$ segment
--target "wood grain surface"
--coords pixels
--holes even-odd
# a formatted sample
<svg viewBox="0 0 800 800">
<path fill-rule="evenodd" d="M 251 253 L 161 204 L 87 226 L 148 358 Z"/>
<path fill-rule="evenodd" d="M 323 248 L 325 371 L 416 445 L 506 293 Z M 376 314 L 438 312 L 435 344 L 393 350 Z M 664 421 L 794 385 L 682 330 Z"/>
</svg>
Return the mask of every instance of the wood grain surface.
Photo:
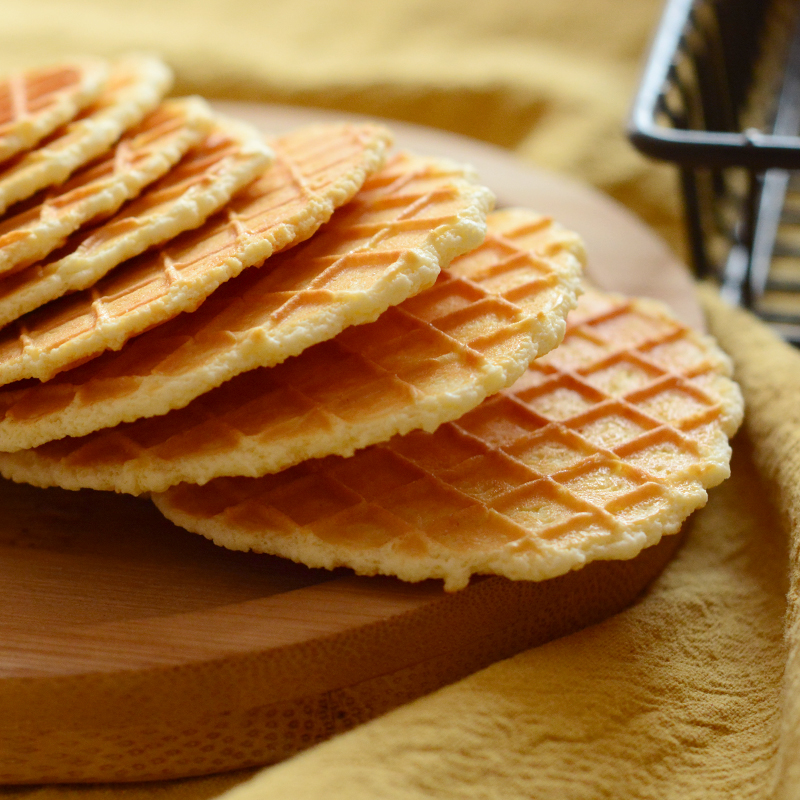
<svg viewBox="0 0 800 800">
<path fill-rule="evenodd" d="M 390 578 L 360 578 L 346 571 L 311 570 L 273 557 L 226 551 L 165 521 L 147 499 L 87 491 L 46 490 L 0 482 L 0 783 L 134 781 L 199 775 L 274 762 L 511 654 L 599 621 L 629 605 L 661 571 L 679 544 L 680 536 L 668 537 L 629 562 L 598 562 L 556 580 L 535 584 L 490 577 L 476 580 L 463 592 L 446 594 L 438 581 L 409 585 Z M 603 287 L 656 296 L 670 302 L 687 321 L 701 323 L 688 275 L 656 237 L 614 203 L 587 189 L 521 164 L 503 151 L 437 131 L 397 124 L 397 142 L 412 149 L 472 161 L 505 205 L 521 205 L 549 212 L 587 237 L 593 280 Z M 225 110 L 254 121 L 269 132 L 329 115 L 307 110 L 225 104 Z"/>
</svg>

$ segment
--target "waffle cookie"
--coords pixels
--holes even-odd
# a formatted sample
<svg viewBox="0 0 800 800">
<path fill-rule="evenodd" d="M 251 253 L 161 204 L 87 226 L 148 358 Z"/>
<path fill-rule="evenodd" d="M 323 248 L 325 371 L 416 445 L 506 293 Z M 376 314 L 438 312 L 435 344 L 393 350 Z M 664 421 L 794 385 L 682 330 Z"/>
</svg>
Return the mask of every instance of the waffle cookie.
<svg viewBox="0 0 800 800">
<path fill-rule="evenodd" d="M 19 319 L 0 332 L 0 385 L 30 377 L 46 380 L 59 371 L 108 350 L 120 349 L 128 339 L 185 311 L 193 311 L 222 283 L 284 248 L 309 238 L 331 215 L 335 208 L 350 201 L 369 174 L 383 166 L 391 135 L 381 126 L 347 124 L 313 126 L 295 131 L 270 143 L 276 156 L 268 169 L 219 212 L 198 228 L 178 236 L 164 246 L 123 263 L 89 289 L 60 299 Z"/>
<path fill-rule="evenodd" d="M 108 77 L 109 65 L 101 59 L 79 58 L 67 62 L 15 72 L 0 80 L 0 163 L 32 147 L 59 127 L 73 119 L 81 110 L 98 98 L 105 87 Z"/>
<path fill-rule="evenodd" d="M 515 386 L 496 395 L 456 421 L 442 425 L 433 434 L 418 431 L 363 450 L 348 458 L 333 457 L 305 462 L 283 472 L 258 478 L 219 478 L 203 486 L 181 484 L 152 499 L 171 521 L 229 548 L 278 554 L 314 567 L 347 566 L 362 574 L 392 574 L 410 582 L 439 577 L 449 591 L 465 587 L 471 574 L 486 573 L 527 580 L 546 580 L 600 559 L 628 559 L 677 529 L 688 515 L 707 501 L 706 490 L 729 476 L 729 438 L 740 424 L 743 403 L 737 386 L 729 379 L 730 362 L 711 340 L 687 329 L 658 303 L 590 293 L 580 300 L 562 345 L 535 362 Z"/>
<path fill-rule="evenodd" d="M 490 230 L 485 242 L 443 271 L 433 287 L 388 310 L 370 324 L 349 327 L 333 340 L 316 345 L 275 367 L 249 371 L 202 396 L 183 409 L 76 439 L 64 439 L 17 455 L 32 466 L 28 478 L 76 488 L 83 486 L 129 492 L 161 491 L 180 481 L 203 483 L 219 475 L 257 475 L 281 470 L 302 460 L 336 453 L 349 456 L 354 450 L 416 428 L 434 429 L 444 421 L 456 418 L 519 377 L 531 359 L 555 346 L 563 335 L 565 314 L 574 306 L 583 253 L 580 238 L 545 218 L 521 210 L 490 215 Z M 202 363 L 188 352 L 173 352 L 160 364 L 188 364 L 202 374 Z M 37 408 L 35 397 L 20 395 L 17 405 L 22 416 Z M 1 426 L 3 432 L 14 427 L 11 408 Z M 92 397 L 92 382 L 80 386 Z M 230 314 L 220 316 L 230 327 Z M 255 295 L 244 291 L 243 301 Z"/>
<path fill-rule="evenodd" d="M 555 251 L 548 260 L 531 255 L 510 241 L 493 240 L 500 255 L 482 250 L 471 259 L 476 280 L 449 278 L 429 297 L 412 297 L 400 312 L 387 311 L 369 326 L 358 326 L 436 279 L 441 264 L 481 243 L 490 194 L 484 187 L 465 180 L 459 167 L 401 155 L 366 184 L 361 193 L 309 242 L 228 283 L 191 315 L 184 315 L 134 340 L 119 354 L 110 354 L 26 390 L 6 412 L 2 431 L 73 430 L 107 420 L 110 414 L 128 408 L 137 416 L 146 416 L 160 398 L 164 404 L 194 397 L 244 369 L 279 362 L 301 350 L 301 355 L 277 367 L 248 371 L 178 411 L 42 446 L 34 456 L 55 483 L 137 493 L 162 489 L 183 479 L 206 480 L 220 474 L 255 474 L 284 467 L 287 460 L 334 452 L 389 437 L 395 430 L 386 426 L 433 425 L 474 405 L 518 376 L 535 352 L 535 334 L 550 348 L 559 338 L 578 283 L 580 244 L 576 237 L 538 219 L 507 223 L 521 239 L 547 241 Z M 309 347 L 338 333 L 342 342 Z M 517 302 L 496 296 L 505 287 Z M 364 399 L 364 406 L 353 405 L 353 396 Z M 391 377 L 392 361 L 400 372 Z M 418 401 L 413 413 L 405 405 Z"/>
<path fill-rule="evenodd" d="M 116 212 L 123 203 L 135 197 L 148 185 L 168 172 L 192 146 L 198 143 L 211 128 L 213 116 L 207 104 L 198 97 L 164 102 L 137 126 L 122 137 L 106 155 L 73 174 L 65 183 L 44 192 L 25 208 L 0 220 L 0 275 L 21 269 L 44 257 L 64 243 L 66 237 L 89 221 L 96 222 Z"/>
<path fill-rule="evenodd" d="M 213 131 L 166 175 L 104 224 L 78 231 L 49 259 L 12 274 L 0 277 L 0 327 L 52 300 L 70 292 L 88 288 L 122 262 L 201 224 L 268 167 L 273 155 L 262 135 L 250 126 L 215 116 L 212 122 Z"/>
<path fill-rule="evenodd" d="M 154 109 L 171 86 L 173 73 L 159 60 L 149 56 L 128 56 L 114 63 L 105 89 L 98 99 L 42 145 L 8 164 L 0 172 L 0 213 L 4 213 L 13 203 L 26 199 L 42 189 L 63 182 L 77 169 L 103 153 L 117 141 L 124 131 L 138 124 L 146 114 Z"/>
</svg>

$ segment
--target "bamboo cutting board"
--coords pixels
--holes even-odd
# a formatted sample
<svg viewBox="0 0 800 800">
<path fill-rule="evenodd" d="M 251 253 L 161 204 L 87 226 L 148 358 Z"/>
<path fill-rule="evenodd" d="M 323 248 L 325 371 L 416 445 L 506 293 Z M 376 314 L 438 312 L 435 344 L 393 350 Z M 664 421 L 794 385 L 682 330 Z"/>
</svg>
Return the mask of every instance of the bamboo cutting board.
<svg viewBox="0 0 800 800">
<path fill-rule="evenodd" d="M 488 578 L 475 580 L 465 591 L 446 595 L 437 581 L 411 585 L 388 578 L 358 578 L 348 572 L 311 570 L 273 557 L 225 551 L 168 523 L 146 499 L 88 491 L 43 490 L 0 482 L 0 783 L 29 783 L 148 780 L 212 773 L 276 761 L 509 655 L 599 621 L 629 605 L 661 571 L 680 542 L 671 536 L 630 562 L 599 562 L 556 580 L 535 584 Z M 618 206 L 590 190 L 520 164 L 503 151 L 440 132 L 393 123 L 400 143 L 416 150 L 474 162 L 503 205 L 521 205 L 547 211 L 586 236 L 591 260 L 590 273 L 599 286 L 665 298 L 689 323 L 700 324 L 688 275 L 651 233 Z M 225 109 L 275 132 L 328 115 L 309 110 L 225 104 Z"/>
</svg>

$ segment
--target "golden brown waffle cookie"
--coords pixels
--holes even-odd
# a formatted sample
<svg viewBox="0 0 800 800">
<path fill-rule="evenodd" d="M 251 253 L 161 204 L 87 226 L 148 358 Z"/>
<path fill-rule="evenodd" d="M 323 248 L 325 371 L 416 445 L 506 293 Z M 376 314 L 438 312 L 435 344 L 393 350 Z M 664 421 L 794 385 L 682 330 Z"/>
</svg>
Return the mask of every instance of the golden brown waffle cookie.
<svg viewBox="0 0 800 800">
<path fill-rule="evenodd" d="M 549 348 L 559 339 L 578 284 L 580 243 L 576 237 L 537 218 L 506 222 L 513 235 L 554 251 L 546 261 L 499 237 L 460 268 L 475 280 L 447 277 L 437 289 L 411 299 L 396 313 L 390 310 L 369 326 L 357 325 L 436 278 L 440 263 L 480 243 L 491 194 L 483 187 L 464 180 L 458 166 L 444 168 L 442 162 L 402 157 L 380 173 L 312 240 L 227 284 L 192 315 L 184 315 L 128 344 L 120 354 L 111 354 L 24 391 L 15 405 L 7 408 L 2 433 L 92 425 L 134 400 L 133 413 L 145 417 L 156 399 L 168 404 L 182 391 L 193 397 L 254 363 L 283 361 L 287 353 L 301 349 L 301 355 L 277 367 L 248 371 L 180 410 L 63 442 L 35 452 L 41 467 L 56 482 L 137 493 L 162 489 L 185 479 L 207 480 L 219 474 L 262 474 L 308 456 L 347 451 L 421 424 L 434 426 L 465 411 L 518 376 L 536 351 L 535 335 Z M 305 347 L 330 338 L 348 325 L 335 344 Z M 497 295 L 506 288 L 516 303 Z"/>
<path fill-rule="evenodd" d="M 49 260 L 32 265 L 28 268 L 0 278 L 0 327 L 64 294 L 90 287 L 118 264 L 201 224 L 269 166 L 273 154 L 261 134 L 249 126 L 215 117 L 212 123 L 214 131 L 165 176 L 142 195 L 125 206 L 114 218 L 99 226 L 76 232 Z"/>
<path fill-rule="evenodd" d="M 61 63 L 15 72 L 0 80 L 0 163 L 17 154 L 30 149 L 46 136 L 75 117 L 82 109 L 97 99 L 105 87 L 109 72 L 109 64 L 103 60 L 90 58 L 79 58 Z"/>
<path fill-rule="evenodd" d="M 222 210 L 197 229 L 178 236 L 163 247 L 127 261 L 88 290 L 63 298 L 17 320 L 0 332 L 0 385 L 28 377 L 46 379 L 72 364 L 111 349 L 119 349 L 130 337 L 200 305 L 220 284 L 275 253 L 312 235 L 331 215 L 335 208 L 350 201 L 369 174 L 382 167 L 391 136 L 384 128 L 372 124 L 314 125 L 271 142 L 276 157 L 270 167 Z"/>
<path fill-rule="evenodd" d="M 315 567 L 348 566 L 363 574 L 389 573 L 411 581 L 440 577 L 449 591 L 465 586 L 471 574 L 487 573 L 528 580 L 547 580 L 598 559 L 629 559 L 664 535 L 676 532 L 687 515 L 706 502 L 706 490 L 729 475 L 729 439 L 742 419 L 742 401 L 737 386 L 728 378 L 730 362 L 711 340 L 688 330 L 657 303 L 590 294 L 580 304 L 563 344 L 536 362 L 513 388 L 499 393 L 457 421 L 440 426 L 434 434 L 415 432 L 366 449 L 349 458 L 332 457 L 304 462 L 286 471 L 261 478 L 219 478 L 202 487 L 184 483 L 152 499 L 171 520 L 226 547 L 279 554 Z"/>
<path fill-rule="evenodd" d="M 64 243 L 66 237 L 89 221 L 96 222 L 116 212 L 123 203 L 135 197 L 148 185 L 168 172 L 192 146 L 200 141 L 213 125 L 211 108 L 199 97 L 165 101 L 137 126 L 124 135 L 106 155 L 73 174 L 66 182 L 37 195 L 22 209 L 0 221 L 0 275 L 21 269 L 44 257 Z"/>
<path fill-rule="evenodd" d="M 12 204 L 27 198 L 44 188 L 63 182 L 77 169 L 108 150 L 128 128 L 138 124 L 144 116 L 155 108 L 172 84 L 172 72 L 157 58 L 139 55 L 126 57 L 114 62 L 106 88 L 97 100 L 74 119 L 35 149 L 8 163 L 0 173 L 0 213 L 4 213 Z"/>
<path fill-rule="evenodd" d="M 580 238 L 545 218 L 522 211 L 492 214 L 487 241 L 442 272 L 435 286 L 384 312 L 374 323 L 346 328 L 337 338 L 310 348 L 279 366 L 249 371 L 195 400 L 183 410 L 55 444 L 33 456 L 55 482 L 132 492 L 159 491 L 182 480 L 202 483 L 218 475 L 256 475 L 277 471 L 304 459 L 336 453 L 343 454 L 419 427 L 430 429 L 459 416 L 519 377 L 533 357 L 552 348 L 563 336 L 565 315 L 574 305 L 583 254 Z M 77 387 L 42 385 L 17 394 L 14 408 L 5 404 L 11 395 L 0 396 L 0 408 L 6 408 L 1 435 L 49 421 L 50 414 L 36 414 L 40 407 L 51 411 L 59 400 L 69 403 L 72 388 L 72 417 L 79 421 L 88 413 L 103 413 L 109 391 L 96 392 L 111 385 L 129 386 L 137 372 L 128 362 L 123 376 L 109 360 L 104 369 Z M 251 284 L 244 292 L 229 292 L 229 298 L 242 297 L 242 308 L 203 319 L 202 329 L 185 327 L 149 345 L 159 362 L 150 369 L 156 374 L 174 364 L 204 375 L 213 344 L 254 306 L 249 300 L 261 296 Z M 163 344 L 203 341 L 205 345 L 168 351 Z M 142 371 L 144 349 L 135 363 Z M 225 321 L 221 329 L 212 322 Z"/>
</svg>

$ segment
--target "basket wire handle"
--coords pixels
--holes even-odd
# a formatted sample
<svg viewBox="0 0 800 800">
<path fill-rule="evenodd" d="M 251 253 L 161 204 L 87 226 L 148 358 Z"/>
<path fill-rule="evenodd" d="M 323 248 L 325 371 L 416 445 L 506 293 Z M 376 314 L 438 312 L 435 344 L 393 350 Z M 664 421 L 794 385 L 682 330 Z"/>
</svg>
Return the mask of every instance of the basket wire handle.
<svg viewBox="0 0 800 800">
<path fill-rule="evenodd" d="M 778 231 L 788 188 L 790 174 L 788 170 L 773 168 L 764 173 L 758 204 L 753 235 L 748 284 L 745 290 L 749 296 L 745 298 L 752 303 L 762 296 L 767 287 L 771 263 L 777 241 Z M 800 20 L 794 28 L 778 102 L 773 131 L 777 135 L 797 135 L 800 130 Z"/>
</svg>

